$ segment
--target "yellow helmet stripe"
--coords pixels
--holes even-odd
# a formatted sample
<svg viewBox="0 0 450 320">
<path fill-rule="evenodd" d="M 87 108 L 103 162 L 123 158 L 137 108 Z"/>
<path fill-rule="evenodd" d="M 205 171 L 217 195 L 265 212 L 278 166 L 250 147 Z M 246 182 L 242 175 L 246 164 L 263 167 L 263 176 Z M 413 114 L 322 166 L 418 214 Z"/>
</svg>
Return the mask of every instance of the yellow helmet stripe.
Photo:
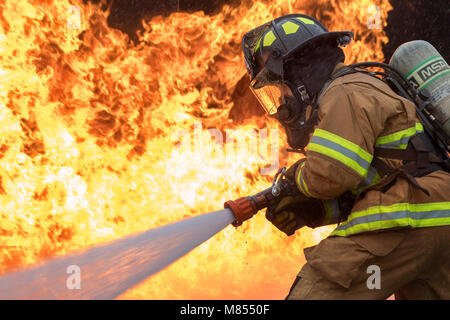
<svg viewBox="0 0 450 320">
<path fill-rule="evenodd" d="M 264 37 L 263 44 L 264 47 L 269 46 L 273 45 L 272 44 L 276 39 L 275 35 L 274 35 L 273 31 L 268 31 Z"/>
</svg>

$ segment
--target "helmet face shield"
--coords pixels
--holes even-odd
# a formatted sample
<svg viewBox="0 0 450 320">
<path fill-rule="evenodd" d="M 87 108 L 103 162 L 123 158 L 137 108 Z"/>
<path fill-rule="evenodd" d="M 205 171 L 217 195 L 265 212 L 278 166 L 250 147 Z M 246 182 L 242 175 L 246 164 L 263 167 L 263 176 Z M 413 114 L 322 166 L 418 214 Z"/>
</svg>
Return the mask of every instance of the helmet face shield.
<svg viewBox="0 0 450 320">
<path fill-rule="evenodd" d="M 268 85 L 256 90 L 252 86 L 251 88 L 264 110 L 270 115 L 276 114 L 278 107 L 282 105 L 284 100 L 280 86 L 274 85 Z"/>
<path fill-rule="evenodd" d="M 251 81 L 250 88 L 253 93 L 257 98 L 264 110 L 270 115 L 275 114 L 280 106 L 284 104 L 284 96 L 287 92 L 288 88 L 283 82 L 282 78 L 276 75 L 265 68 L 260 71 L 256 77 Z"/>
</svg>

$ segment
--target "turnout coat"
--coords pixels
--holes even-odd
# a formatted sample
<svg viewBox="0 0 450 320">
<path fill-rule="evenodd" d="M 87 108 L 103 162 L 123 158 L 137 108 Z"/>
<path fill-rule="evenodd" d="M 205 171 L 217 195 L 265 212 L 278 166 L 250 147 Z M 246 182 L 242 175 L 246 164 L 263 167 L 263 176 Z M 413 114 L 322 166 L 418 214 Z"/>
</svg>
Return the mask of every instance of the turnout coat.
<svg viewBox="0 0 450 320">
<path fill-rule="evenodd" d="M 419 185 L 428 191 L 429 195 L 400 175 L 395 180 L 388 176 L 384 177 L 373 167 L 374 148 L 405 149 L 410 139 L 423 132 L 423 127 L 416 114 L 415 107 L 412 102 L 394 93 L 387 84 L 376 78 L 359 72 L 339 77 L 330 83 L 319 102 L 319 121 L 307 147 L 306 159 L 296 170 L 296 182 L 301 192 L 311 198 L 322 199 L 327 214 L 321 225 L 333 224 L 337 222 L 342 214 L 338 198 L 349 190 L 357 199 L 345 220 L 340 222 L 330 236 L 347 236 L 367 232 L 406 227 L 415 228 L 450 225 L 450 173 L 439 170 L 415 179 Z M 402 160 L 382 159 L 394 168 L 402 165 Z M 334 73 L 345 65 L 341 63 L 336 66 Z"/>
</svg>

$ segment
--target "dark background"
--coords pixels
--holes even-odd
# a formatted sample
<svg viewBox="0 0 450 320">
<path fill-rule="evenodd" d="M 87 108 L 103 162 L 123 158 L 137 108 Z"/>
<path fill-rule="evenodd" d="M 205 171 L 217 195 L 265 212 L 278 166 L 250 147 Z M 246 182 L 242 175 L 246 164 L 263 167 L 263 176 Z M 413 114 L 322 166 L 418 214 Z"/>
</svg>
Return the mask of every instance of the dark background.
<svg viewBox="0 0 450 320">
<path fill-rule="evenodd" d="M 408 41 L 420 39 L 428 41 L 439 51 L 446 61 L 450 61 L 450 37 L 449 33 L 450 19 L 450 0 L 389 0 L 394 9 L 388 13 L 387 25 L 385 31 L 390 41 L 384 46 L 383 51 L 387 61 L 395 50 L 400 44 Z M 222 6 L 226 4 L 236 6 L 240 4 L 241 0 L 121 0 L 108 0 L 111 7 L 111 13 L 108 19 L 110 26 L 121 30 L 127 33 L 134 42 L 136 38 L 136 32 L 141 26 L 142 19 L 158 15 L 166 16 L 175 11 L 192 12 L 202 10 L 207 14 L 213 14 L 221 10 Z M 91 0 L 91 2 L 99 2 L 96 0 Z"/>
<path fill-rule="evenodd" d="M 449 0 L 389 0 L 394 9 L 389 12 L 385 31 L 389 39 L 389 43 L 383 47 L 383 52 L 385 57 L 389 59 L 397 47 L 403 43 L 408 41 L 421 39 L 429 42 L 437 49 L 447 62 L 450 62 L 450 4 Z"/>
</svg>

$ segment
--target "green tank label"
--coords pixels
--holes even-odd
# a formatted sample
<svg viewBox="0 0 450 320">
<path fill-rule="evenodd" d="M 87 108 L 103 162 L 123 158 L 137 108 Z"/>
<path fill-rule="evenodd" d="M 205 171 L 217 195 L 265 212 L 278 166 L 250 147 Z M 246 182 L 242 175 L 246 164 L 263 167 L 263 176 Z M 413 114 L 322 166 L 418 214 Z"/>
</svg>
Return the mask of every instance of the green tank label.
<svg viewBox="0 0 450 320">
<path fill-rule="evenodd" d="M 438 56 L 437 57 L 433 57 L 427 60 L 415 67 L 412 71 L 407 74 L 407 79 L 412 86 L 417 89 L 423 89 L 436 80 L 445 74 L 450 73 L 450 67 L 442 57 Z"/>
</svg>

